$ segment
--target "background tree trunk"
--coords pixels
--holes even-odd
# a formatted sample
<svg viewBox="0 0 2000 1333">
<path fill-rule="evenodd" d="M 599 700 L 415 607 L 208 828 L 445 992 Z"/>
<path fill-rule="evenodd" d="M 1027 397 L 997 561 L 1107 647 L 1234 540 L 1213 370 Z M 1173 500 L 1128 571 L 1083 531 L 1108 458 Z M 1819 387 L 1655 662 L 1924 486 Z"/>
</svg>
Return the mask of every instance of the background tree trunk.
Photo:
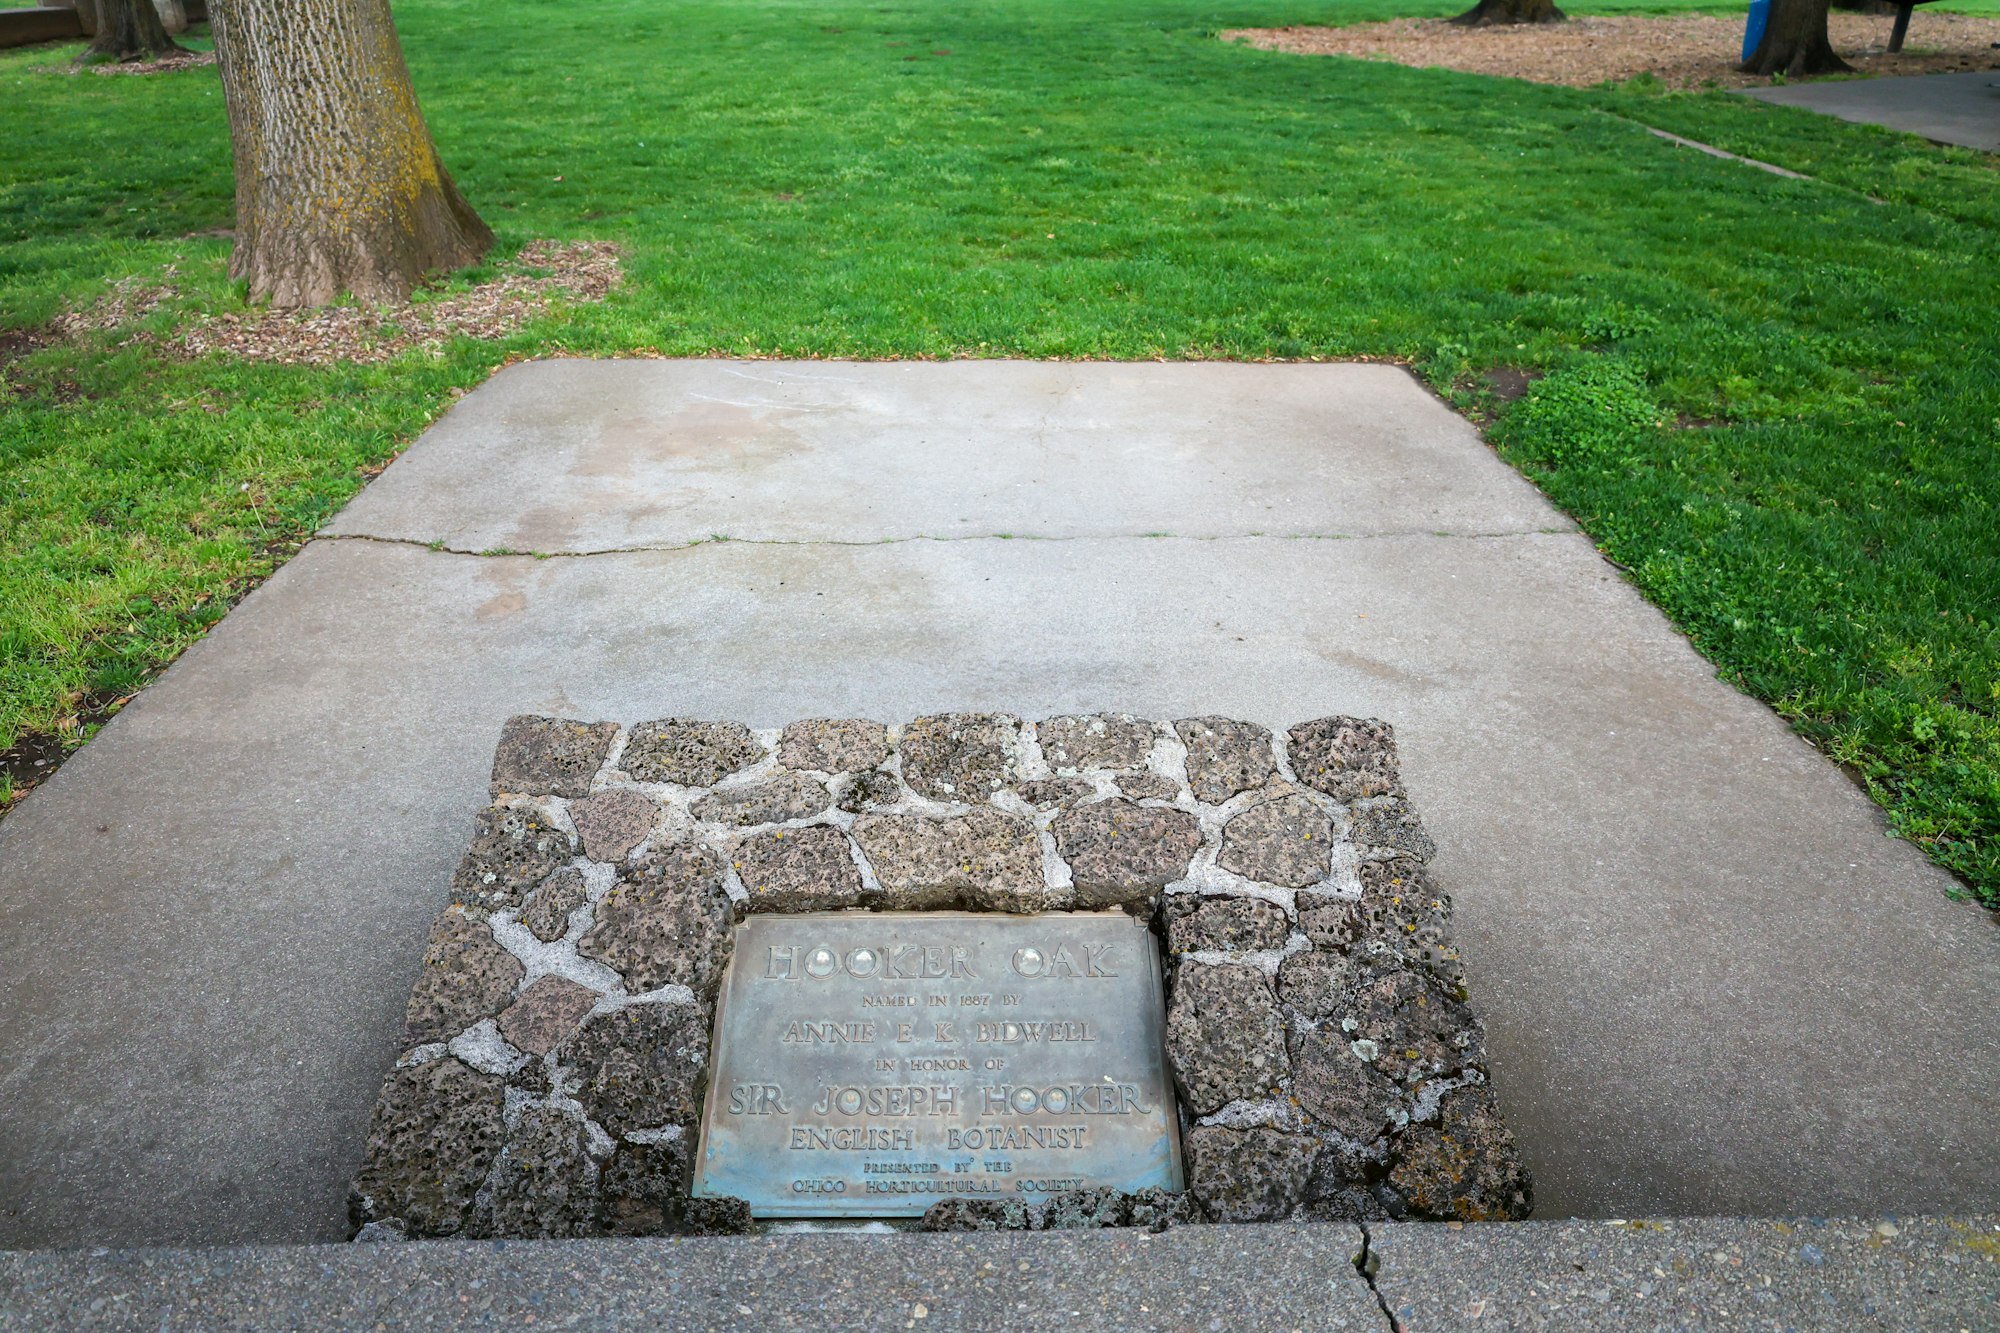
<svg viewBox="0 0 2000 1333">
<path fill-rule="evenodd" d="M 1450 20 L 1453 24 L 1464 26 L 1481 26 L 1562 22 L 1566 17 L 1551 0 L 1480 0 L 1476 6 Z"/>
<path fill-rule="evenodd" d="M 347 292 L 371 302 L 404 301 L 425 272 L 461 268 L 481 258 L 493 236 L 460 195 L 439 158 L 418 105 L 386 0 L 216 0 L 211 14 L 234 151 L 237 220 L 230 275 L 249 284 L 249 298 L 282 306 L 325 305 Z"/>
<path fill-rule="evenodd" d="M 1760 44 L 1741 68 L 1745 72 L 1767 76 L 1780 73 L 1793 76 L 1850 70 L 1849 66 L 1832 51 L 1828 35 L 1829 0 L 1775 0 Z"/>
<path fill-rule="evenodd" d="M 97 25 L 93 41 L 77 58 L 78 65 L 108 60 L 122 62 L 156 59 L 186 50 L 172 40 L 151 0 L 96 0 L 94 7 Z"/>
</svg>

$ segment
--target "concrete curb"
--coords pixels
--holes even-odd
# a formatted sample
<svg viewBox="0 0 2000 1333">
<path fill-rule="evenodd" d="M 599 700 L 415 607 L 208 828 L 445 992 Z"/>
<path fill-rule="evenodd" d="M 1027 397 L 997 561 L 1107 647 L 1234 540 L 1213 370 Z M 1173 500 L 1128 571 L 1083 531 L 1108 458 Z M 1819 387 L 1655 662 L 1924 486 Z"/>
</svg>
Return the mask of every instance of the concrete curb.
<svg viewBox="0 0 2000 1333">
<path fill-rule="evenodd" d="M 610 1329 L 770 1328 L 971 1330 L 1062 1323 L 1099 1330 L 1554 1328 L 1980 1329 L 2000 1325 L 2000 1214 L 1962 1218 L 1524 1222 L 1467 1226 L 1310 1224 L 1176 1228 L 1163 1233 L 1120 1231 L 887 1236 L 829 1232 L 672 1239 L 0 1252 L 0 1330 L 66 1328 L 206 1329 L 583 1326 Z"/>
</svg>

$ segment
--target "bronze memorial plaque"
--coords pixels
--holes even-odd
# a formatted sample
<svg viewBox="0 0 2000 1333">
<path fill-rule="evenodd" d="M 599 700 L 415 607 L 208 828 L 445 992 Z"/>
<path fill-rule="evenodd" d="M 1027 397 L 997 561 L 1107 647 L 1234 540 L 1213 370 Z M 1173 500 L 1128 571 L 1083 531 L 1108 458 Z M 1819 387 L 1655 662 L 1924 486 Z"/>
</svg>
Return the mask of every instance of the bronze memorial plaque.
<svg viewBox="0 0 2000 1333">
<path fill-rule="evenodd" d="M 1080 1187 L 1183 1189 L 1175 1114 L 1164 1051 L 1162 982 L 1155 938 L 1139 921 L 1116 912 L 1014 916 L 954 912 L 858 913 L 754 915 L 739 927 L 719 1002 L 692 1193 L 746 1198 L 757 1217 L 912 1216 L 949 1197 L 1035 1200 Z"/>
</svg>

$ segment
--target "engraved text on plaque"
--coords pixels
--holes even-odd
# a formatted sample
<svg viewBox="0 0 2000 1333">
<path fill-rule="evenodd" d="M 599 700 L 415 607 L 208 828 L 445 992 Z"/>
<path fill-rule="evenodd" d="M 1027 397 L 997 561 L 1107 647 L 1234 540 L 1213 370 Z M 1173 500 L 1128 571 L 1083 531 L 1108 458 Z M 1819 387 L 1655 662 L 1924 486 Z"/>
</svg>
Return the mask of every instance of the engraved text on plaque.
<svg viewBox="0 0 2000 1333">
<path fill-rule="evenodd" d="M 755 915 L 739 928 L 719 1005 L 692 1193 L 745 1198 L 756 1216 L 909 1216 L 950 1197 L 1037 1200 L 1062 1191 L 1094 1187 L 1182 1189 L 1176 1119 L 1164 1056 L 1162 991 L 1156 940 L 1143 925 L 1123 913 L 1054 914 L 1029 917 L 947 912 L 873 913 Z"/>
</svg>

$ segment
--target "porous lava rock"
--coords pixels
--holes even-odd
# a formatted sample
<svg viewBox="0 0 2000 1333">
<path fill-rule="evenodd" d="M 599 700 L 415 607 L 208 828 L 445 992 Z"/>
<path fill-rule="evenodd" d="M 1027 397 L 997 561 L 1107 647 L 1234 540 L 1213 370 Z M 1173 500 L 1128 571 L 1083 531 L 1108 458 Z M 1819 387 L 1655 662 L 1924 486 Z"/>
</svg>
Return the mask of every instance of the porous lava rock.
<svg viewBox="0 0 2000 1333">
<path fill-rule="evenodd" d="M 1197 952 L 1256 952 L 1282 949 L 1290 933 L 1290 924 L 1282 907 L 1259 899 L 1236 897 L 1212 897 L 1196 901 L 1191 910 L 1172 916 L 1168 933 L 1168 948 L 1174 954 Z"/>
<path fill-rule="evenodd" d="M 1179 720 L 1173 725 L 1187 750 L 1186 767 L 1191 791 L 1197 800 L 1214 805 L 1224 804 L 1240 793 L 1261 787 L 1277 773 L 1270 732 L 1266 728 L 1250 723 L 1214 716 Z"/>
<path fill-rule="evenodd" d="M 1184 876 L 1202 838 L 1199 823 L 1192 814 L 1168 808 L 1141 806 L 1119 797 L 1069 808 L 1054 819 L 1051 828 L 1059 853 L 1071 868 L 1074 884 L 1074 905 L 1080 909 L 1110 907 L 1151 897 L 1165 885 Z"/>
<path fill-rule="evenodd" d="M 755 1229 L 751 1207 L 747 1201 L 733 1197 L 701 1197 L 686 1199 L 681 1207 L 678 1230 L 688 1235 L 748 1235 Z"/>
<path fill-rule="evenodd" d="M 1252 1100 L 1266 1097 L 1290 1070 L 1277 1003 L 1270 979 L 1256 967 L 1238 964 L 1208 965 L 1184 961 L 1177 968 L 1167 1023 L 1167 1043 L 1178 1089 L 1189 1111 L 1205 1116 L 1236 1100 Z"/>
<path fill-rule="evenodd" d="M 1444 1096 L 1437 1121 L 1410 1125 L 1398 1145 L 1398 1160 L 1385 1181 L 1395 1200 L 1394 1215 L 1471 1221 L 1510 1220 L 1526 1217 L 1532 1209 L 1532 1189 L 1512 1137 L 1487 1086 L 1479 1084 L 1456 1089 Z"/>
<path fill-rule="evenodd" d="M 552 875 L 526 899 L 519 920 L 539 941 L 552 942 L 565 936 L 569 927 L 571 914 L 588 901 L 586 882 L 580 872 L 572 868 L 563 868 Z"/>
<path fill-rule="evenodd" d="M 495 910 L 519 906 L 526 894 L 574 855 L 574 841 L 534 806 L 497 805 L 477 814 L 471 844 L 453 877 L 452 890 L 454 902 Z"/>
<path fill-rule="evenodd" d="M 477 1072 L 452 1058 L 448 1057 L 392 1071 L 386 1080 L 371 1119 L 362 1165 L 349 1203 L 354 1226 L 393 1221 L 410 1237 L 453 1235 L 461 1231 L 471 1205 L 504 1141 L 504 1080 Z"/>
<path fill-rule="evenodd" d="M 619 1142 L 601 1173 L 600 1193 L 601 1231 L 618 1236 L 647 1236 L 667 1234 L 678 1227 L 691 1173 L 692 1133 L 685 1131 L 670 1139 L 648 1143 Z"/>
<path fill-rule="evenodd" d="M 539 978 L 522 991 L 518 999 L 500 1015 L 497 1024 L 500 1034 L 514 1047 L 531 1055 L 543 1056 L 571 1035 L 597 1002 L 598 993 L 558 975 L 549 974 Z"/>
<path fill-rule="evenodd" d="M 1365 854 L 1372 852 L 1407 856 L 1419 861 L 1427 861 L 1435 854 L 1435 845 L 1413 809 L 1400 800 L 1382 798 L 1354 810 L 1350 836 L 1357 847 Z"/>
<path fill-rule="evenodd" d="M 407 1046 L 446 1041 L 481 1019 L 499 1012 L 524 976 L 524 965 L 497 941 L 481 913 L 453 904 L 434 920 L 423 958 L 422 970 L 411 992 L 406 1009 L 404 1039 Z"/>
<path fill-rule="evenodd" d="M 1058 775 L 1068 775 L 1086 769 L 1134 770 L 1144 766 L 1160 731 L 1154 722 L 1123 714 L 1093 714 L 1054 717 L 1037 724 L 1036 735 L 1044 759 Z"/>
<path fill-rule="evenodd" d="M 708 787 L 764 758 L 764 749 L 747 727 L 735 722 L 667 718 L 634 726 L 619 765 L 637 781 Z"/>
<path fill-rule="evenodd" d="M 1288 1218 L 1303 1204 L 1318 1143 L 1312 1136 L 1266 1127 L 1197 1126 L 1189 1131 L 1184 1142 L 1189 1190 L 1213 1222 L 1226 1223 L 1279 1221 Z"/>
<path fill-rule="evenodd" d="M 1398 1086 L 1372 1064 L 1353 1053 L 1351 1037 L 1336 1023 L 1328 1022 L 1312 1028 L 1296 1027 L 1288 1032 L 1292 1097 L 1315 1121 L 1345 1138 L 1363 1143 L 1373 1141 L 1389 1127 L 1400 1099 Z"/>
<path fill-rule="evenodd" d="M 571 802 L 569 806 L 570 818 L 580 837 L 585 855 L 595 861 L 613 863 L 622 861 L 651 834 L 661 812 L 657 803 L 643 793 L 630 788 L 614 788 Z"/>
<path fill-rule="evenodd" d="M 1106 1188 L 1060 1192 L 1050 1197 L 1042 1209 L 1037 1230 L 1055 1230 L 1094 1229 L 1129 1225 L 1131 1210 L 1131 1197 L 1118 1190 Z"/>
<path fill-rule="evenodd" d="M 1290 729 L 1287 751 L 1291 767 L 1300 782 L 1344 804 L 1367 798 L 1402 795 L 1393 730 L 1385 721 L 1336 716 L 1301 723 Z"/>
<path fill-rule="evenodd" d="M 740 724 L 669 719 L 634 728 L 623 745 L 610 725 L 524 718 L 495 755 L 497 796 L 479 818 L 410 1000 L 406 1055 L 385 1082 L 351 1205 L 360 1238 L 741 1232 L 752 1225 L 745 1200 L 689 1197 L 716 989 L 744 912 L 954 908 L 1025 913 L 1117 906 L 1153 922 L 1168 946 L 1167 1072 L 1177 1088 L 1190 1192 L 1085 1190 L 1024 1198 L 954 1198 L 934 1208 L 927 1225 L 1036 1229 L 1222 1220 L 1518 1217 L 1530 1204 L 1527 1177 L 1488 1088 L 1481 1031 L 1450 936 L 1450 900 L 1424 865 L 1432 844 L 1397 782 L 1392 733 L 1370 719 L 1322 718 L 1275 736 L 1256 725 L 1210 716 L 1164 726 L 1111 713 L 1049 719 L 1032 735 L 1008 715 L 961 713 L 919 719 L 903 732 L 858 720 L 814 719 L 785 728 L 776 753 Z"/>
<path fill-rule="evenodd" d="M 904 729 L 900 744 L 903 780 L 914 792 L 937 801 L 979 803 L 1019 778 L 1016 754 L 1020 719 L 1005 714 L 951 713 L 917 718 Z"/>
<path fill-rule="evenodd" d="M 698 819 L 739 827 L 746 827 L 805 819 L 826 811 L 832 803 L 831 793 L 821 782 L 804 774 L 786 773 L 760 782 L 720 789 L 694 803 L 690 812 Z"/>
<path fill-rule="evenodd" d="M 1398 857 L 1388 861 L 1363 863 L 1359 870 L 1364 892 L 1359 900 L 1339 898 L 1299 906 L 1300 927 L 1315 946 L 1328 949 L 1389 954 L 1438 978 L 1452 994 L 1464 998 L 1465 982 L 1461 958 L 1449 934 L 1450 900 L 1432 884 L 1428 872 L 1412 858 Z"/>
<path fill-rule="evenodd" d="M 838 809 L 851 814 L 886 808 L 900 803 L 906 793 L 894 773 L 878 769 L 859 773 L 847 780 L 840 790 L 836 803 Z"/>
<path fill-rule="evenodd" d="M 1094 790 L 1090 782 L 1075 778 L 1044 778 L 1019 783 L 1014 789 L 1024 800 L 1039 810 L 1061 809 L 1066 808 L 1092 795 Z"/>
<path fill-rule="evenodd" d="M 599 1172 L 589 1152 L 587 1132 L 580 1116 L 551 1106 L 527 1106 L 520 1112 L 492 1169 L 488 1184 L 479 1196 L 465 1231 L 472 1237 L 570 1238 L 593 1233 L 596 1227 Z"/>
<path fill-rule="evenodd" d="M 627 988 L 636 993 L 672 984 L 688 986 L 701 998 L 712 997 L 727 956 L 734 911 L 724 887 L 721 859 L 710 849 L 687 842 L 657 848 L 628 869 L 596 909 L 595 921 L 577 942 L 578 953 L 602 962 L 622 974 Z"/>
<path fill-rule="evenodd" d="M 1033 1205 L 1019 1199 L 948 1198 L 929 1206 L 920 1223 L 921 1231 L 981 1231 L 1060 1230 L 1141 1227 L 1160 1232 L 1175 1224 L 1201 1223 L 1206 1220 L 1200 1206 L 1189 1193 L 1152 1188 L 1132 1193 L 1106 1188 L 1058 1192 Z"/>
<path fill-rule="evenodd" d="M 881 765 L 889 755 L 888 729 L 880 723 L 858 719 L 809 719 L 792 723 L 783 729 L 780 740 L 779 763 L 786 768 L 834 773 L 869 770 Z"/>
<path fill-rule="evenodd" d="M 1353 990 L 1374 970 L 1343 953 L 1316 950 L 1292 954 L 1281 962 L 1277 974 L 1277 991 L 1284 1003 L 1312 1019 L 1326 1019 L 1338 1014 L 1351 1002 Z"/>
<path fill-rule="evenodd" d="M 1172 778 L 1160 773 L 1145 772 L 1117 776 L 1115 784 L 1122 796 L 1135 801 L 1151 800 L 1174 801 L 1180 796 L 1180 785 Z"/>
<path fill-rule="evenodd" d="M 1455 1075 L 1484 1061 L 1483 1040 L 1480 1027 L 1468 1008 L 1423 972 L 1401 967 L 1383 970 L 1353 989 L 1339 1012 L 1339 1022 L 1358 1058 L 1369 1061 L 1388 1078 L 1411 1084 L 1430 1078 Z"/>
<path fill-rule="evenodd" d="M 1171 1225 L 1202 1222 L 1203 1218 L 1199 1205 L 1189 1193 L 1154 1187 L 1128 1194 L 1128 1225 L 1164 1232 Z"/>
<path fill-rule="evenodd" d="M 750 836 L 739 842 L 732 862 L 748 896 L 748 912 L 801 912 L 855 907 L 862 899 L 863 885 L 846 836 L 840 829 L 826 824 Z"/>
<path fill-rule="evenodd" d="M 1384 1197 L 1390 1195 L 1379 1179 L 1388 1169 L 1389 1151 L 1387 1138 L 1364 1143 L 1342 1138 L 1324 1140 L 1314 1161 L 1306 1193 L 1308 1214 L 1322 1220 L 1362 1222 L 1391 1220 L 1391 1212 Z"/>
<path fill-rule="evenodd" d="M 634 1131 L 692 1122 L 698 1111 L 708 1050 L 706 1013 L 699 1005 L 637 1004 L 592 1018 L 562 1050 L 561 1063 L 573 1071 L 578 1085 L 574 1096 L 589 1116 L 613 1134 L 622 1136 Z"/>
<path fill-rule="evenodd" d="M 993 809 L 976 809 L 962 816 L 862 815 L 856 819 L 851 832 L 870 862 L 882 889 L 881 907 L 892 910 L 915 910 L 963 905 L 978 909 L 1013 912 L 1036 912 L 1062 906 L 1067 895 L 1049 885 L 1042 872 L 1040 840 L 1034 828 L 1024 820 Z"/>
<path fill-rule="evenodd" d="M 618 732 L 617 724 L 608 722 L 589 723 L 532 715 L 517 715 L 506 720 L 491 770 L 490 789 L 495 796 L 505 793 L 584 797 L 609 752 Z"/>
<path fill-rule="evenodd" d="M 1295 789 L 1255 803 L 1229 820 L 1223 831 L 1223 842 L 1217 863 L 1223 868 L 1252 880 L 1282 887 L 1298 888 L 1324 880 L 1331 871 L 1334 826 L 1331 816 L 1313 800 Z"/>
<path fill-rule="evenodd" d="M 989 1199 L 947 1198 L 930 1206 L 922 1216 L 920 1230 L 935 1232 L 1027 1230 L 1030 1224 L 1028 1209 L 1019 1199 Z"/>
</svg>

